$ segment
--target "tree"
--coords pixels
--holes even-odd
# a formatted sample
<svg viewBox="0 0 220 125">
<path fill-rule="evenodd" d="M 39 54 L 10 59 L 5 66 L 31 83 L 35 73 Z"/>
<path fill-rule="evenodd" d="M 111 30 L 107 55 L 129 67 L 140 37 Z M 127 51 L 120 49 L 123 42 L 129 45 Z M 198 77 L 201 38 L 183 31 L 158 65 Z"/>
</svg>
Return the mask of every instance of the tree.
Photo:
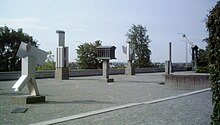
<svg viewBox="0 0 220 125">
<path fill-rule="evenodd" d="M 206 49 L 199 49 L 198 51 L 198 55 L 197 66 L 200 67 L 207 67 L 209 63 L 208 60 L 208 50 Z"/>
<path fill-rule="evenodd" d="M 25 33 L 24 34 L 22 29 L 18 29 L 16 32 L 14 29 L 9 28 L 6 26 L 2 27 L 0 27 L 0 71 L 14 71 L 21 70 L 21 61 L 16 55 L 21 42 L 23 42 L 22 41 L 26 43 L 31 42 L 31 44 L 37 47 L 37 41 L 32 39 L 34 38 L 33 37 L 28 35 L 28 34 Z"/>
<path fill-rule="evenodd" d="M 208 16 L 208 19 L 206 23 L 206 26 L 208 30 L 209 35 L 208 42 L 209 56 L 210 77 L 211 82 L 212 86 L 212 100 L 214 108 L 213 109 L 213 113 L 211 117 L 212 119 L 212 124 L 215 125 L 219 125 L 220 123 L 220 1 L 218 1 L 216 5 L 210 12 Z"/>
<path fill-rule="evenodd" d="M 79 68 L 84 69 L 94 69 L 101 68 L 101 61 L 97 59 L 97 51 L 96 47 L 100 46 L 102 41 L 98 40 L 93 43 L 85 43 L 81 45 L 78 46 L 78 49 L 76 49 L 77 53 L 77 61 Z"/>
<path fill-rule="evenodd" d="M 147 67 L 151 65 L 150 57 L 151 53 L 151 50 L 149 48 L 149 43 L 151 42 L 149 38 L 149 35 L 145 34 L 147 33 L 147 30 L 145 26 L 139 25 L 135 25 L 133 24 L 129 30 L 126 35 L 127 37 L 127 41 L 130 45 L 130 49 L 134 44 L 135 57 L 134 58 L 134 65 L 139 68 L 142 68 Z"/>
<path fill-rule="evenodd" d="M 208 56 L 209 52 L 207 47 L 206 49 L 200 49 L 198 50 L 198 54 L 197 67 L 196 72 L 201 73 L 208 73 L 209 71 L 209 60 L 208 62 L 209 58 Z"/>
</svg>

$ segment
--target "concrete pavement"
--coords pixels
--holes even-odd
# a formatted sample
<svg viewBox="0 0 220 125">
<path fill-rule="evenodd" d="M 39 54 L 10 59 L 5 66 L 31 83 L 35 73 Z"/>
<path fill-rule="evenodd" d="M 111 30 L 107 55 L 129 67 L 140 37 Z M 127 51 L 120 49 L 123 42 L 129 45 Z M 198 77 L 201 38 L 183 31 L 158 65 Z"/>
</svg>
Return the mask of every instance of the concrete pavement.
<svg viewBox="0 0 220 125">
<path fill-rule="evenodd" d="M 70 78 L 70 80 L 56 81 L 53 79 L 42 79 L 36 80 L 41 94 L 46 96 L 46 103 L 37 104 L 19 105 L 11 104 L 10 96 L 14 95 L 22 94 L 20 95 L 29 94 L 26 86 L 22 93 L 14 93 L 11 88 L 16 81 L 0 81 L 0 124 L 30 124 L 64 117 L 112 107 L 132 103 L 144 102 L 190 92 L 189 90 L 176 90 L 168 88 L 158 83 L 162 83 L 164 81 L 162 73 L 148 73 L 146 74 L 138 74 L 134 76 L 115 75 L 111 76 L 116 81 L 113 83 L 106 83 L 99 80 L 102 76 L 86 77 L 78 77 Z M 143 105 L 102 114 L 76 120 L 68 121 L 59 124 L 97 124 L 101 125 L 114 124 L 124 124 L 128 125 L 141 124 L 163 124 L 177 124 L 184 125 L 185 123 L 190 124 L 210 124 L 210 116 L 212 111 L 211 96 L 210 90 L 202 93 L 155 104 L 149 105 Z M 12 109 L 26 106 L 29 110 L 25 113 L 11 113 Z"/>
</svg>

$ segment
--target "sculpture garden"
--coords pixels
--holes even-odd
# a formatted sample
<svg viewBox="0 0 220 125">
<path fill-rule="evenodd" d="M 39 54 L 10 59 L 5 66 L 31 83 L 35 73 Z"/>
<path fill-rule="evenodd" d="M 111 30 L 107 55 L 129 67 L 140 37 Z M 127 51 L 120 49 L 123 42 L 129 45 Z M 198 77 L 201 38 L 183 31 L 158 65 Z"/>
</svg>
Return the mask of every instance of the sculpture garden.
<svg viewBox="0 0 220 125">
<path fill-rule="evenodd" d="M 17 55 L 22 58 L 22 75 L 17 82 L 13 81 L 0 81 L 0 105 L 1 103 L 0 112 L 2 117 L 0 118 L 1 124 L 33 124 L 37 125 L 50 124 L 143 124 L 176 124 L 180 123 L 189 125 L 194 123 L 199 124 L 207 124 L 211 122 L 210 116 L 212 112 L 211 96 L 210 85 L 209 81 L 204 81 L 204 75 L 191 73 L 188 77 L 189 72 L 185 72 L 166 74 L 164 72 L 156 73 L 141 73 L 143 74 L 132 73 L 135 69 L 131 67 L 126 72 L 127 75 L 112 75 L 112 78 L 109 78 L 109 59 L 115 59 L 115 46 L 103 46 L 97 47 L 98 51 L 98 58 L 103 60 L 103 76 L 69 77 L 69 71 L 67 67 L 68 57 L 68 47 L 65 47 L 65 32 L 58 30 L 59 38 L 58 36 L 57 61 L 54 78 L 44 79 L 37 79 L 35 82 L 35 70 L 34 68 L 36 64 L 43 64 L 47 53 L 34 47 L 29 44 L 21 43 L 20 48 Z M 193 83 L 190 82 L 193 75 L 195 76 Z M 132 65 L 132 58 L 127 61 Z M 16 90 L 12 91 L 10 86 Z M 130 54 L 128 47 L 127 54 Z M 168 66 L 172 67 L 171 62 Z M 28 87 L 25 87 L 26 83 Z"/>
<path fill-rule="evenodd" d="M 29 93 L 27 88 L 25 86 L 22 92 L 14 92 L 11 88 L 16 81 L 0 81 L 0 118 L 1 124 L 34 124 L 32 123 L 47 124 L 51 123 L 80 125 L 83 124 L 101 124 L 99 125 L 108 124 L 126 124 L 130 125 L 137 124 L 184 124 L 190 125 L 199 124 L 209 124 L 211 120 L 210 116 L 212 112 L 211 93 L 210 89 L 206 89 L 202 92 L 192 94 L 168 100 L 166 98 L 196 91 L 195 90 L 177 89 L 173 89 L 162 84 L 164 80 L 163 73 L 145 73 L 143 74 L 136 74 L 135 76 L 115 75 L 110 76 L 115 79 L 113 83 L 106 83 L 106 81 L 99 81 L 103 76 L 79 77 L 71 77 L 67 80 L 58 81 L 52 78 L 48 79 L 37 79 L 36 81 L 41 95 L 46 96 L 46 102 L 42 103 L 20 105 L 11 103 L 11 96 L 21 96 Z M 10 113 L 17 108 L 28 108 L 25 113 Z M 164 101 L 158 100 L 159 99 L 164 99 Z"/>
</svg>

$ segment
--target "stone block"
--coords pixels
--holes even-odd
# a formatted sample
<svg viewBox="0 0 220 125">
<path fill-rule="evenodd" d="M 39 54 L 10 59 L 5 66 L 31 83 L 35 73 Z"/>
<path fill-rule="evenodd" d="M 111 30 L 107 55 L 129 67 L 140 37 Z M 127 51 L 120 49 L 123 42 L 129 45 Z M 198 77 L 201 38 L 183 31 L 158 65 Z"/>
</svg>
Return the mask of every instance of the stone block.
<svg viewBox="0 0 220 125">
<path fill-rule="evenodd" d="M 55 75 L 55 79 L 58 80 L 68 80 L 69 78 L 69 69 L 66 67 L 62 67 L 60 68 L 56 68 Z"/>
<path fill-rule="evenodd" d="M 25 95 L 21 95 L 17 96 L 12 96 L 11 99 L 12 103 L 17 104 L 29 104 L 40 103 L 45 102 L 46 99 L 45 96 L 39 96 Z"/>
<path fill-rule="evenodd" d="M 209 79 L 209 75 L 203 74 L 199 74 L 183 75 L 172 75 L 174 74 L 166 75 L 165 73 L 164 77 L 165 75 L 165 85 L 168 87 L 175 89 L 179 89 L 192 90 L 196 90 L 203 89 L 211 87 L 211 83 Z"/>
</svg>

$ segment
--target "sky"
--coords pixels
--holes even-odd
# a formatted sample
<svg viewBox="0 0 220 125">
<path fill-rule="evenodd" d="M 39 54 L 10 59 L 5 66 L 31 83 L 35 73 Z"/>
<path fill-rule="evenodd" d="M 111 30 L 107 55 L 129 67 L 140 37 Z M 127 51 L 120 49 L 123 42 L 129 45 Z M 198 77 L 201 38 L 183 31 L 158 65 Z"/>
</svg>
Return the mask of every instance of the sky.
<svg viewBox="0 0 220 125">
<path fill-rule="evenodd" d="M 103 45 L 116 46 L 116 60 L 112 60 L 115 62 L 126 62 L 126 56 L 122 50 L 122 46 L 126 44 L 127 39 L 126 34 L 133 24 L 139 24 L 146 27 L 151 42 L 149 46 L 151 53 L 151 62 L 165 62 L 168 58 L 169 51 L 168 53 L 169 42 L 172 42 L 172 62 L 186 62 L 186 42 L 179 33 L 186 34 L 187 38 L 195 45 L 197 45 L 201 48 L 205 48 L 206 43 L 201 41 L 209 35 L 205 26 L 205 20 L 211 8 L 214 7 L 218 0 L 0 0 L 0 26 L 7 26 L 13 29 L 17 30 L 18 28 L 22 28 L 24 32 L 36 39 L 40 45 L 39 48 L 47 51 L 51 51 L 55 55 L 58 44 L 58 34 L 56 34 L 56 30 L 65 30 L 65 45 L 69 47 L 69 62 L 75 62 L 77 57 L 76 50 L 79 45 L 89 42 L 93 42 L 97 40 L 101 40 Z M 191 61 L 190 49 L 190 45 L 187 46 L 187 61 Z"/>
</svg>

